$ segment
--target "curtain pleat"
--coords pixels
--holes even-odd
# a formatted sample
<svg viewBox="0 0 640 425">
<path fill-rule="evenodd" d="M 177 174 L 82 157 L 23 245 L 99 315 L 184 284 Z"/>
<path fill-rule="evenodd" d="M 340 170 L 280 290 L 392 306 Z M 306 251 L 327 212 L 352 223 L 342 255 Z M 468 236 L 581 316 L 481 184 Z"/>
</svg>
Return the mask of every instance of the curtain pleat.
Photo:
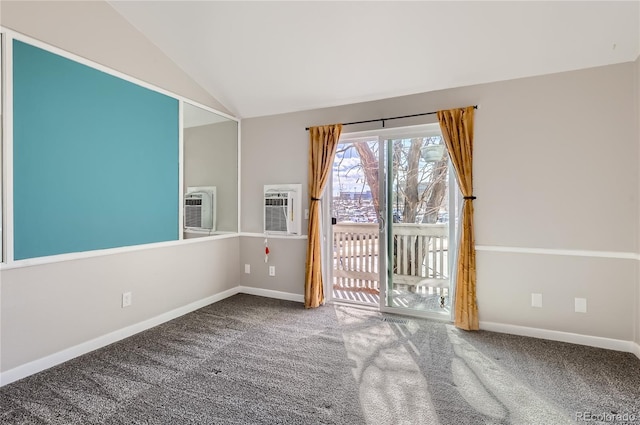
<svg viewBox="0 0 640 425">
<path fill-rule="evenodd" d="M 310 127 L 309 132 L 310 136 L 308 190 L 310 199 L 309 210 L 308 245 L 305 272 L 305 308 L 315 308 L 324 304 L 324 297 L 322 271 L 321 246 L 322 242 L 321 231 L 321 204 L 320 199 L 322 195 L 330 174 L 342 128 L 341 124 Z"/>
<path fill-rule="evenodd" d="M 456 287 L 455 296 L 455 327 L 467 330 L 479 330 L 478 309 L 476 295 L 476 259 L 474 229 L 473 187 L 472 168 L 474 120 L 474 106 L 469 107 L 447 110 L 437 112 L 439 123 L 457 178 L 458 183 L 464 198 L 461 217 L 459 249 L 458 254 Z"/>
</svg>

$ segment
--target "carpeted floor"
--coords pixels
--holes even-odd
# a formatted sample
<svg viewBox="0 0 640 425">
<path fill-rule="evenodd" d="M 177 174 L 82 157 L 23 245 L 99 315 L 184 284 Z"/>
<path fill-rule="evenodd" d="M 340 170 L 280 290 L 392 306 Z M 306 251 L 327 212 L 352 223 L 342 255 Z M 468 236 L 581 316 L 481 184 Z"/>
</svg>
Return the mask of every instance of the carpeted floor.
<svg viewBox="0 0 640 425">
<path fill-rule="evenodd" d="M 444 424 L 509 424 L 640 423 L 640 360 L 631 354 L 488 332 L 465 332 L 441 322 L 395 316 L 343 306 L 329 306 L 306 311 L 301 304 L 240 294 L 0 389 L 0 424 Z"/>
</svg>

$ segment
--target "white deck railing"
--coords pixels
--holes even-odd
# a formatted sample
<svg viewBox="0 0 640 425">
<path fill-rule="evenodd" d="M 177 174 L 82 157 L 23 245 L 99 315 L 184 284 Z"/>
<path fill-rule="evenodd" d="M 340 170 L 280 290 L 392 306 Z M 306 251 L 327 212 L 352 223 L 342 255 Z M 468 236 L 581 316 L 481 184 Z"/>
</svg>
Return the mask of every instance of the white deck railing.
<svg viewBox="0 0 640 425">
<path fill-rule="evenodd" d="M 334 252 L 333 256 L 334 266 L 333 270 L 334 288 L 379 293 L 379 251 L 378 224 L 372 224 L 349 223 L 332 225 L 333 231 Z"/>
<path fill-rule="evenodd" d="M 448 224 L 413 224 L 393 223 L 394 244 L 393 279 L 394 285 L 406 285 L 413 287 L 448 288 Z M 379 293 L 379 248 L 378 225 L 374 223 L 344 223 L 333 225 L 334 254 L 333 252 L 334 267 L 333 272 L 335 289 L 341 289 Z"/>
</svg>

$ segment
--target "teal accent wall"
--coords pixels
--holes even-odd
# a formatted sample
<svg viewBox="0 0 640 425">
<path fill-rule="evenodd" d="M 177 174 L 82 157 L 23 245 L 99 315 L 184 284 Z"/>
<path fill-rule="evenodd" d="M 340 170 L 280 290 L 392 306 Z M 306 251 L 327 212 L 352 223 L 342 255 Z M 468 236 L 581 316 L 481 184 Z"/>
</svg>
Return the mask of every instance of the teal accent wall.
<svg viewBox="0 0 640 425">
<path fill-rule="evenodd" d="M 19 41 L 13 40 L 13 104 L 14 122 L 13 159 L 14 259 L 18 260 L 51 255 L 144 244 L 179 239 L 179 119 L 178 100 Z"/>
</svg>

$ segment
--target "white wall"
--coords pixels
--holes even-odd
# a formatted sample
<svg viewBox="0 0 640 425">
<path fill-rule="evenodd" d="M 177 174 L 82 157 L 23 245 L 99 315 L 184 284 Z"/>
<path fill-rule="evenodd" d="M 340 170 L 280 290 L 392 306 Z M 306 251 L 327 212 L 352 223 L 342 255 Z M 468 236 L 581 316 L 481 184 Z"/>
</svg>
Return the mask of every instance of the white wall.
<svg viewBox="0 0 640 425">
<path fill-rule="evenodd" d="M 243 120 L 242 189 L 242 230 L 252 232 L 261 232 L 260 192 L 263 184 L 282 182 L 299 182 L 304 185 L 306 198 L 308 136 L 305 127 L 316 125 L 402 115 L 479 104 L 476 114 L 474 176 L 478 257 L 478 298 L 481 321 L 569 332 L 629 341 L 634 339 L 634 321 L 638 227 L 638 140 L 634 114 L 634 63 L 629 63 L 598 68 L 434 92 L 331 108 Z M 280 241 L 276 249 L 289 266 L 275 277 L 241 275 L 244 285 L 275 288 L 302 294 L 304 269 L 301 241 Z M 255 264 L 261 261 L 260 241 L 244 237 L 241 243 L 241 262 Z M 434 121 L 432 116 L 428 118 L 388 121 L 386 126 L 401 126 Z M 588 314 L 573 313 L 574 297 L 587 297 Z M 544 307 L 536 310 L 530 307 L 531 292 L 543 292 Z M 489 251 L 489 247 L 504 251 L 542 249 L 543 254 Z M 345 133 L 374 127 L 378 124 L 344 127 Z"/>
<path fill-rule="evenodd" d="M 250 264 L 251 274 L 241 274 L 241 281 L 243 286 L 279 291 L 302 296 L 304 292 L 305 268 L 307 239 L 290 239 L 272 238 L 268 239 L 270 253 L 268 264 L 264 260 L 265 246 L 263 237 L 242 237 L 240 244 L 240 265 Z M 269 266 L 276 266 L 276 276 L 272 277 L 268 274 Z"/>
<path fill-rule="evenodd" d="M 239 284 L 239 242 L 237 238 L 202 241 L 44 265 L 0 270 L 0 372 L 9 374 L 33 361 L 41 361 L 78 345 L 85 345 L 110 333 L 136 326 L 142 322 L 168 313 L 175 309 L 199 302 Z M 224 108 L 104 2 L 4 2 L 0 2 L 0 25 L 4 26 L 125 73 L 224 112 Z M 121 296 L 124 291 L 133 292 L 133 305 L 121 309 Z"/>
<path fill-rule="evenodd" d="M 179 246 L 151 249 L 2 271 L 1 323 L 2 351 L 0 370 L 4 372 L 16 367 L 154 317 L 237 286 L 239 280 L 238 267 L 239 238 L 231 238 L 215 241 L 200 241 Z M 128 291 L 132 292 L 132 306 L 121 308 L 121 294 Z"/>
<path fill-rule="evenodd" d="M 0 25 L 6 27 L 80 56 L 191 99 L 226 113 L 230 112 L 187 75 L 158 48 L 132 26 L 105 1 L 10 1 L 2 0 L 0 4 Z"/>
</svg>

